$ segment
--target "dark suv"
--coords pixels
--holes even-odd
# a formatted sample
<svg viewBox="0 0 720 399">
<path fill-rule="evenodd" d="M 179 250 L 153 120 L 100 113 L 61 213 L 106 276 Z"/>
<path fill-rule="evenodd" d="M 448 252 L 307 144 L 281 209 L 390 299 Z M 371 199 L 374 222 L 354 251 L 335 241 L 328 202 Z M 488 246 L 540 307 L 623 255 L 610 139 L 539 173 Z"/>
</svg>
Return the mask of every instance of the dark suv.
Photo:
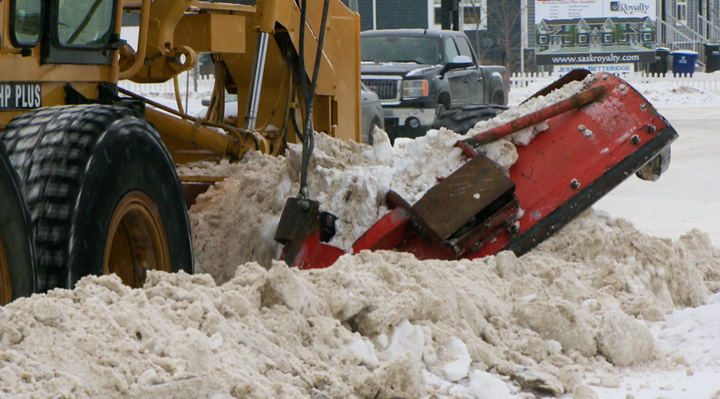
<svg viewBox="0 0 720 399">
<path fill-rule="evenodd" d="M 507 69 L 501 66 L 481 66 L 465 34 L 461 32 L 417 29 L 365 31 L 361 33 L 362 71 L 362 82 L 378 94 L 383 105 L 385 117 L 385 127 L 391 137 L 416 137 L 424 134 L 433 124 L 437 115 L 444 111 L 474 104 L 507 104 L 508 83 Z"/>
</svg>

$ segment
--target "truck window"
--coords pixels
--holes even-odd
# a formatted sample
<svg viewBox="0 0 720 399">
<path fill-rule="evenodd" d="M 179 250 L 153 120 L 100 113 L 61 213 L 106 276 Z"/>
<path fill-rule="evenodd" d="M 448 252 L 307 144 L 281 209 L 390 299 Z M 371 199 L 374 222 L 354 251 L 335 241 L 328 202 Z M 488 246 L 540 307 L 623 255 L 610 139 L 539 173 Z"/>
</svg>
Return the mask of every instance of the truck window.
<svg viewBox="0 0 720 399">
<path fill-rule="evenodd" d="M 12 12 L 12 38 L 15 45 L 22 46 L 34 46 L 39 42 L 41 33 L 41 4 L 42 0 L 14 0 L 14 9 Z"/>
<path fill-rule="evenodd" d="M 361 37 L 361 60 L 375 62 L 409 62 L 429 65 L 433 65 L 442 63 L 437 39 L 426 37 L 411 37 L 390 36 L 386 37 Z"/>
<path fill-rule="evenodd" d="M 464 55 L 469 57 L 474 61 L 472 62 L 476 62 L 476 59 L 466 38 L 462 37 L 455 37 L 455 40 L 460 53 L 460 55 Z"/>
<path fill-rule="evenodd" d="M 58 40 L 61 46 L 83 46 L 100 47 L 108 42 L 111 31 L 113 19 L 114 4 L 113 0 L 59 0 L 58 5 Z"/>
<path fill-rule="evenodd" d="M 451 37 L 449 37 L 445 39 L 444 44 L 444 48 L 446 60 L 446 62 L 452 62 L 455 57 L 459 55 L 460 55 L 458 50 L 454 41 Z"/>
</svg>

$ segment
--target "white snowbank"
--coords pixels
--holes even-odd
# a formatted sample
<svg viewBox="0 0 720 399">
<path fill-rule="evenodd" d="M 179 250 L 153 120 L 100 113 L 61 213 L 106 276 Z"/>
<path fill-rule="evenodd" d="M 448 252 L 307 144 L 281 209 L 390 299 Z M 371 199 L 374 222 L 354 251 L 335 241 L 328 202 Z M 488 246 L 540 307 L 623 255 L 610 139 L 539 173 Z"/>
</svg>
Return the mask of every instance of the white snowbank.
<svg viewBox="0 0 720 399">
<path fill-rule="evenodd" d="M 680 109 L 712 107 L 720 103 L 720 93 L 698 89 L 692 86 L 690 80 L 675 80 L 669 77 L 665 79 L 656 78 L 648 79 L 643 78 L 638 75 L 632 75 L 624 77 L 631 86 L 637 90 L 655 107 L 661 110 L 670 109 Z M 523 101 L 553 81 L 549 78 L 544 80 L 540 80 L 525 87 L 511 89 L 509 93 L 509 104 L 516 105 Z"/>
<path fill-rule="evenodd" d="M 717 278 L 720 255 L 698 231 L 675 242 L 653 238 L 638 232 L 627 222 L 587 213 L 534 251 L 520 258 L 508 253 L 473 261 L 419 261 L 410 255 L 388 252 L 345 255 L 329 269 L 301 271 L 276 263 L 268 270 L 252 262 L 239 266 L 231 280 L 219 287 L 209 275 L 151 273 L 144 289 L 123 287 L 116 277 L 87 277 L 72 291 L 60 290 L 16 301 L 0 309 L 0 386 L 6 398 L 60 395 L 79 398 L 161 397 L 258 398 L 280 397 L 381 398 L 406 397 L 466 398 L 509 397 L 522 391 L 560 393 L 576 390 L 587 372 L 610 374 L 614 366 L 607 360 L 618 359 L 624 364 L 635 364 L 657 358 L 658 352 L 647 338 L 648 323 L 679 307 L 700 305 L 708 291 L 704 278 Z M 637 329 L 637 339 L 628 339 L 627 325 Z"/>
</svg>

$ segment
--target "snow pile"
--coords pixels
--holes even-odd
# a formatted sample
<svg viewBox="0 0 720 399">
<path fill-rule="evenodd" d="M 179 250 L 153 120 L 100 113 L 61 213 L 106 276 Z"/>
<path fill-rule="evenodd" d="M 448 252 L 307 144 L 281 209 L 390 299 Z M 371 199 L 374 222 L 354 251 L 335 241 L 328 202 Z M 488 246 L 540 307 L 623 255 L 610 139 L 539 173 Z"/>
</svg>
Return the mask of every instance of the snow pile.
<svg viewBox="0 0 720 399">
<path fill-rule="evenodd" d="M 400 139 L 391 147 L 385 133 L 380 131 L 376 135 L 374 147 L 353 143 L 345 143 L 323 134 L 316 134 L 316 145 L 310 165 L 309 192 L 311 198 L 320 202 L 322 210 L 327 210 L 338 217 L 336 224 L 338 233 L 330 243 L 348 251 L 359 236 L 388 211 L 385 205 L 385 194 L 392 189 L 413 204 L 441 178 L 446 177 L 465 162 L 460 149 L 453 146 L 461 136 L 445 129 L 431 131 L 425 136 L 414 140 Z M 232 276 L 235 266 L 254 260 L 267 267 L 278 256 L 279 246 L 273 244 L 273 236 L 286 199 L 298 194 L 301 163 L 301 149 L 299 145 L 291 145 L 286 157 L 273 157 L 249 152 L 239 163 L 235 173 L 198 198 L 190 213 L 197 260 L 201 271 L 213 273 L 221 284 Z M 503 150 L 494 150 L 497 158 L 513 158 L 504 155 Z M 217 240 L 218 231 L 227 231 L 226 239 Z M 230 169 L 220 165 L 221 173 Z M 193 168 L 192 173 L 203 168 Z"/>
<path fill-rule="evenodd" d="M 129 289 L 114 276 L 86 277 L 74 291 L 60 290 L 16 301 L 0 309 L 0 389 L 7 398 L 41 397 L 268 398 L 383 398 L 406 397 L 466 398 L 509 398 L 521 391 L 554 393 L 590 391 L 581 382 L 586 373 L 611 374 L 614 365 L 636 364 L 654 359 L 658 354 L 645 321 L 677 307 L 699 305 L 707 291 L 702 276 L 717 276 L 720 255 L 699 232 L 692 232 L 676 242 L 648 237 L 621 220 L 613 220 L 588 212 L 532 253 L 518 259 L 510 252 L 474 261 L 419 261 L 408 254 L 384 252 L 342 256 L 332 268 L 302 272 L 275 261 L 269 271 L 255 263 L 242 264 L 228 283 L 218 287 L 211 276 L 151 272 L 144 289 Z"/>
<path fill-rule="evenodd" d="M 720 367 L 720 347 L 718 343 L 720 337 L 720 294 L 712 295 L 704 308 L 694 308 L 678 310 L 667 316 L 663 322 L 653 326 L 652 332 L 658 339 L 660 349 L 668 353 L 674 353 L 682 348 L 682 355 L 689 364 L 707 365 L 716 368 Z M 707 326 L 711 328 L 701 328 Z"/>
<path fill-rule="evenodd" d="M 654 78 L 648 79 L 638 75 L 630 75 L 621 77 L 645 97 L 656 109 L 673 109 L 678 108 L 682 109 L 708 107 L 720 103 L 720 95 L 712 91 L 699 89 L 691 86 L 692 79 L 673 80 L 670 76 L 667 80 Z M 557 77 L 553 76 L 536 81 L 525 87 L 512 88 L 509 93 L 509 104 L 514 106 L 519 104 L 554 81 Z"/>
<path fill-rule="evenodd" d="M 645 84 L 641 82 L 636 87 L 641 94 L 652 104 L 657 108 L 689 108 L 706 107 L 720 103 L 720 95 L 710 92 L 698 89 L 687 85 L 679 84 L 673 84 L 672 82 Z"/>
</svg>

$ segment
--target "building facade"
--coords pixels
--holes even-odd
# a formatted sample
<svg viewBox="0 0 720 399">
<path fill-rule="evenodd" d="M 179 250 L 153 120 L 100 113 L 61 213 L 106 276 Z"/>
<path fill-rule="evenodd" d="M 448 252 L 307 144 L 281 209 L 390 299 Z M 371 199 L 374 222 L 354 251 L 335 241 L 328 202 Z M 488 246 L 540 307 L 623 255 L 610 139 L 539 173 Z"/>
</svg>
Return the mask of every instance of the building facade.
<svg viewBox="0 0 720 399">
<path fill-rule="evenodd" d="M 465 31 L 482 63 L 490 65 L 504 65 L 517 69 L 519 64 L 521 15 L 520 8 L 521 0 L 458 0 L 456 11 L 457 30 Z M 361 30 L 411 28 L 428 29 L 441 29 L 443 25 L 442 16 L 442 8 L 444 0 L 353 0 L 361 17 Z M 351 5 L 350 0 L 343 0 L 346 4 Z"/>
<path fill-rule="evenodd" d="M 522 70 L 533 71 L 541 69 L 548 70 L 548 66 L 535 66 L 536 52 L 552 48 L 587 47 L 597 51 L 619 47 L 652 49 L 660 47 L 676 50 L 691 50 L 700 53 L 700 61 L 704 62 L 705 45 L 720 44 L 720 0 L 622 0 L 609 2 L 612 7 L 625 7 L 647 3 L 655 15 L 649 16 L 629 16 L 625 18 L 597 18 L 591 15 L 570 21 L 562 18 L 552 19 L 537 24 L 536 12 L 540 12 L 538 4 L 545 6 L 546 2 L 535 0 L 458 0 L 459 30 L 465 31 L 481 60 L 487 64 L 506 65 L 511 72 Z M 406 28 L 441 29 L 441 6 L 444 0 L 354 0 L 361 14 L 361 30 Z M 344 0 L 348 5 L 351 0 Z"/>
</svg>

